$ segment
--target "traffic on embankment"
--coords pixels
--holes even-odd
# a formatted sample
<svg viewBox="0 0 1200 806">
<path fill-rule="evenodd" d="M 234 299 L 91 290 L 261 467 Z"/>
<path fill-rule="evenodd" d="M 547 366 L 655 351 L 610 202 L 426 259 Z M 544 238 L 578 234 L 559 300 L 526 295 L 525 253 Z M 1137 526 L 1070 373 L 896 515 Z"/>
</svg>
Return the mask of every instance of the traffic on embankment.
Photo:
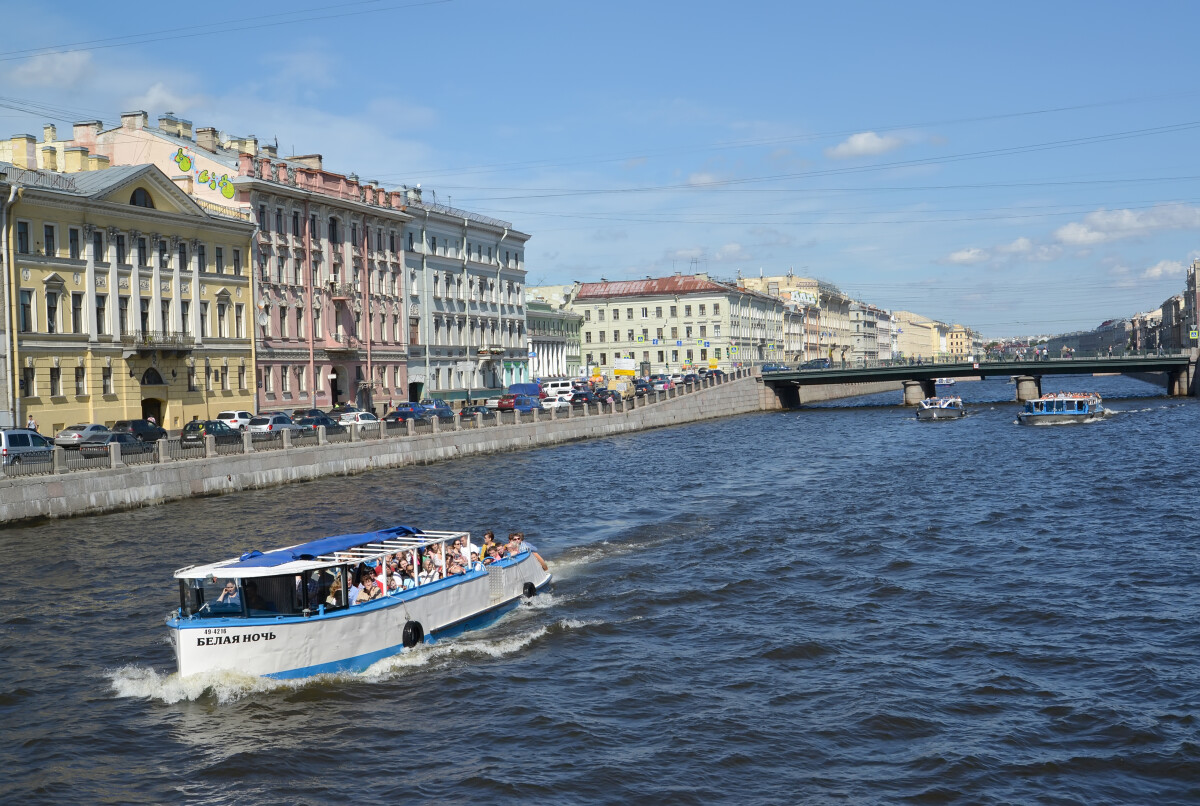
<svg viewBox="0 0 1200 806">
<path fill-rule="evenodd" d="M 200 448 L 183 448 L 181 438 L 168 438 L 149 443 L 109 444 L 101 467 L 76 467 L 82 460 L 57 446 L 46 461 L 21 463 L 18 476 L 6 474 L 0 482 L 0 523 L 101 513 L 154 505 L 193 496 L 226 494 L 331 476 L 447 460 L 459 457 L 540 447 L 722 417 L 782 408 L 778 396 L 751 370 L 739 370 L 721 377 L 710 377 L 689 385 L 674 385 L 634 398 L 613 397 L 606 402 L 518 411 L 477 412 L 448 421 L 437 418 L 351 424 L 342 432 L 330 433 L 324 425 L 307 431 L 284 430 L 265 439 L 248 430 L 229 442 L 218 442 L 214 434 L 205 435 Z M 834 399 L 897 389 L 898 383 L 816 386 L 809 391 L 808 400 Z"/>
</svg>

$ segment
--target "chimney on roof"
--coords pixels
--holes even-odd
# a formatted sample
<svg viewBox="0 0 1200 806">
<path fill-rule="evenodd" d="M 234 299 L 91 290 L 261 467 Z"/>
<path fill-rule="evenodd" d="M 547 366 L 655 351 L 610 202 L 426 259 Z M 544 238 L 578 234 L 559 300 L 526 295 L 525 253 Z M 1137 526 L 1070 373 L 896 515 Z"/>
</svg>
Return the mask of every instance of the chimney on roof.
<svg viewBox="0 0 1200 806">
<path fill-rule="evenodd" d="M 145 111 L 139 110 L 121 114 L 121 124 L 122 128 L 136 130 L 145 129 L 148 124 L 148 114 Z"/>
<path fill-rule="evenodd" d="M 189 174 L 171 176 L 173 182 L 182 190 L 190 196 L 193 192 L 193 177 Z"/>
<path fill-rule="evenodd" d="M 92 171 L 107 169 L 110 163 L 108 156 L 96 154 L 94 155 L 89 155 L 87 159 L 88 163 L 88 167 L 87 170 Z"/>
<path fill-rule="evenodd" d="M 196 135 L 196 142 L 198 147 L 211 152 L 216 152 L 218 145 L 218 131 L 213 127 L 197 128 Z"/>
<path fill-rule="evenodd" d="M 264 144 L 262 148 L 263 153 L 265 153 L 271 160 L 277 159 L 277 146 L 273 145 L 268 145 Z"/>
<path fill-rule="evenodd" d="M 50 171 L 58 171 L 57 156 L 57 149 L 53 146 L 44 146 L 41 150 L 41 167 Z"/>
<path fill-rule="evenodd" d="M 166 112 L 158 118 L 158 128 L 163 132 L 175 136 L 181 136 L 181 122 L 174 116 L 172 112 Z"/>
<path fill-rule="evenodd" d="M 308 155 L 303 155 L 293 156 L 288 158 L 308 168 L 319 170 L 323 170 L 323 157 L 319 154 L 312 154 Z"/>
<path fill-rule="evenodd" d="M 191 120 L 179 119 L 180 135 L 181 136 L 190 140 L 193 139 L 193 125 Z"/>
<path fill-rule="evenodd" d="M 103 126 L 102 121 L 82 121 L 73 123 L 72 139 L 76 141 L 94 142 L 95 136 L 102 130 Z"/>
<path fill-rule="evenodd" d="M 56 126 L 52 124 L 45 124 L 43 128 L 43 143 L 49 143 L 57 140 L 57 133 Z"/>
<path fill-rule="evenodd" d="M 75 173 L 87 170 L 88 153 L 88 148 L 80 146 L 73 146 L 64 149 L 64 163 L 63 170 L 67 173 Z"/>
<path fill-rule="evenodd" d="M 13 136 L 10 141 L 11 145 L 11 161 L 17 167 L 34 170 L 38 168 L 36 153 L 36 138 L 32 135 L 22 134 Z"/>
</svg>

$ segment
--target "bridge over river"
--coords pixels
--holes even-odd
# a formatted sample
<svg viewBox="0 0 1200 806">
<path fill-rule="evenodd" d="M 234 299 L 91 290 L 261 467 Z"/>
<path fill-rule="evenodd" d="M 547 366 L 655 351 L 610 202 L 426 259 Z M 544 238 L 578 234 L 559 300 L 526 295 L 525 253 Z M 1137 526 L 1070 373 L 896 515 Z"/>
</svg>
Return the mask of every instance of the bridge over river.
<svg viewBox="0 0 1200 806">
<path fill-rule="evenodd" d="M 1015 378 L 1017 402 L 1040 397 L 1042 377 L 1048 375 L 1108 374 L 1128 374 L 1139 376 L 1159 372 L 1170 396 L 1196 395 L 1195 379 L 1198 349 L 1162 354 L 1129 354 L 1114 356 L 1069 357 L 1032 361 L 997 360 L 972 362 L 911 364 L 906 361 L 890 361 L 868 366 L 797 370 L 763 373 L 763 383 L 773 388 L 784 407 L 797 404 L 799 386 L 883 382 L 902 382 L 904 390 L 904 404 L 914 405 L 921 400 L 935 395 L 935 378 L 981 378 L 1001 376 Z"/>
</svg>

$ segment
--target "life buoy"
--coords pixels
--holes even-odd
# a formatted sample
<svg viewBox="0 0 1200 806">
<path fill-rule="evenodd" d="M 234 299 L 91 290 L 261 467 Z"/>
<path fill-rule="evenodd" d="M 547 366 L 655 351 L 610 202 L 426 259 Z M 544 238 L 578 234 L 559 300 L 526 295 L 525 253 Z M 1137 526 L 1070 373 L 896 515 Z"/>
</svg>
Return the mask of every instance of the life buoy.
<svg viewBox="0 0 1200 806">
<path fill-rule="evenodd" d="M 422 626 L 419 622 L 413 621 L 407 621 L 403 627 L 402 636 L 402 643 L 405 648 L 411 648 L 420 643 L 424 640 L 424 631 Z"/>
<path fill-rule="evenodd" d="M 537 595 L 537 589 L 533 582 L 525 582 L 523 588 L 523 595 L 527 598 L 532 598 Z"/>
</svg>

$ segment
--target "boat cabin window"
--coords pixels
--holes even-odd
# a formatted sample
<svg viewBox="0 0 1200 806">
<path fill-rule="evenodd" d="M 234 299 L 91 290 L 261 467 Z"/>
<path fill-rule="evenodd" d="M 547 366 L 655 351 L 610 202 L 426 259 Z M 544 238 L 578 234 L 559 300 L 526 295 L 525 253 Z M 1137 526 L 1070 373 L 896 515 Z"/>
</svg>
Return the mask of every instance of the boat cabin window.
<svg viewBox="0 0 1200 806">
<path fill-rule="evenodd" d="M 210 617 L 238 617 L 243 615 L 243 593 L 238 580 L 230 578 L 208 578 L 202 579 L 179 579 L 181 612 L 185 616 Z"/>
</svg>

